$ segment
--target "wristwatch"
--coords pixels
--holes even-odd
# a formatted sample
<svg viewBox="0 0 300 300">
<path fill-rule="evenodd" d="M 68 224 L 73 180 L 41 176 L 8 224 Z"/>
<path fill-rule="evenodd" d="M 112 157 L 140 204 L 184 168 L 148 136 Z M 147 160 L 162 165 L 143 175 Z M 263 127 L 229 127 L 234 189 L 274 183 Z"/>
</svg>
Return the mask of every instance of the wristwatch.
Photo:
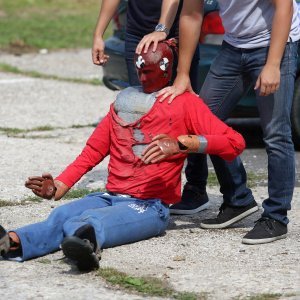
<svg viewBox="0 0 300 300">
<path fill-rule="evenodd" d="M 155 31 L 158 32 L 165 32 L 168 37 L 169 33 L 169 29 L 163 24 L 158 24 L 157 26 L 156 24 Z"/>
</svg>

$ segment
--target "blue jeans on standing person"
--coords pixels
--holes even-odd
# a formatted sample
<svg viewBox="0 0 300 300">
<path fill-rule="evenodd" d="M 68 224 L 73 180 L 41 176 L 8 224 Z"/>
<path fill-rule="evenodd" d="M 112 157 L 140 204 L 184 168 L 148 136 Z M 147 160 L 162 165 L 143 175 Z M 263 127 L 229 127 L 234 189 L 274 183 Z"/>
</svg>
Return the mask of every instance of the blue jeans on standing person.
<svg viewBox="0 0 300 300">
<path fill-rule="evenodd" d="M 290 210 L 295 180 L 295 161 L 294 146 L 292 140 L 290 115 L 292 104 L 297 62 L 297 42 L 290 42 L 286 45 L 280 68 L 281 72 L 280 87 L 275 93 L 265 97 L 259 95 L 259 90 L 256 91 L 257 106 L 259 112 L 264 141 L 268 158 L 268 188 L 269 196 L 263 203 L 263 217 L 274 219 L 284 224 L 288 224 L 287 210 Z M 244 49 L 236 48 L 223 41 L 222 48 L 213 62 L 199 95 L 220 119 L 225 120 L 230 114 L 249 87 L 255 83 L 266 61 L 269 48 Z M 220 184 L 220 190 L 226 203 L 233 206 L 246 206 L 254 200 L 251 190 L 246 186 L 246 173 L 240 157 L 231 162 L 227 162 L 215 156 L 210 156 Z M 203 172 L 196 168 L 188 168 L 188 182 L 197 181 Z M 195 164 L 201 164 L 202 157 L 194 156 Z"/>
<path fill-rule="evenodd" d="M 81 227 L 88 224 L 94 227 L 97 243 L 100 248 L 107 248 L 134 242 L 160 235 L 164 232 L 168 224 L 169 218 L 169 208 L 158 199 L 140 200 L 135 198 L 118 196 L 113 196 L 106 193 L 92 193 L 81 199 L 60 206 L 54 209 L 46 220 L 41 222 L 25 226 L 15 230 L 20 239 L 22 247 L 22 261 L 48 254 L 59 249 L 61 243 L 66 236 L 72 236 Z"/>
</svg>

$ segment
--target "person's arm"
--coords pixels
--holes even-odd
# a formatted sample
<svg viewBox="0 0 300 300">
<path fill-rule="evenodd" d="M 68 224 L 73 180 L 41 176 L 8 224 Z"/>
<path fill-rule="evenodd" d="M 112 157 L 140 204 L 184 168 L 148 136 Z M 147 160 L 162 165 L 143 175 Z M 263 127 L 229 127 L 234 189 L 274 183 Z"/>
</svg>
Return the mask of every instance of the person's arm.
<svg viewBox="0 0 300 300">
<path fill-rule="evenodd" d="M 163 24 L 164 25 L 170 30 L 173 24 L 178 8 L 180 0 L 163 0 L 161 10 L 161 15 L 159 20 L 159 24 Z M 144 36 L 137 46 L 136 51 L 137 54 L 141 54 L 141 52 L 147 53 L 149 47 L 151 43 L 154 43 L 152 51 L 155 52 L 157 47 L 158 42 L 166 39 L 168 35 L 164 32 L 157 32 L 155 31 L 151 33 Z"/>
<path fill-rule="evenodd" d="M 192 59 L 196 48 L 199 41 L 199 39 L 203 17 L 203 0 L 186 0 L 183 2 L 183 6 L 180 17 L 179 32 L 179 55 L 177 71 L 177 76 L 172 86 L 165 88 L 158 92 L 157 97 L 161 97 L 160 99 L 161 103 L 165 98 L 170 97 L 168 101 L 170 104 L 175 97 L 181 94 L 187 90 L 193 92 L 190 81 L 189 75 Z"/>
<path fill-rule="evenodd" d="M 103 0 L 101 6 L 96 27 L 94 33 L 92 52 L 92 59 L 94 64 L 98 65 L 102 65 L 106 63 L 109 58 L 109 56 L 104 53 L 105 44 L 104 43 L 103 36 L 108 25 L 115 13 L 120 2 L 120 0 Z"/>
<path fill-rule="evenodd" d="M 268 53 L 267 61 L 260 74 L 256 82 L 254 90 L 260 89 L 260 96 L 266 96 L 277 91 L 280 84 L 280 66 L 283 54 L 288 40 L 293 14 L 293 0 L 272 0 L 275 8 L 275 11 L 272 23 L 272 28 L 270 45 Z"/>
</svg>

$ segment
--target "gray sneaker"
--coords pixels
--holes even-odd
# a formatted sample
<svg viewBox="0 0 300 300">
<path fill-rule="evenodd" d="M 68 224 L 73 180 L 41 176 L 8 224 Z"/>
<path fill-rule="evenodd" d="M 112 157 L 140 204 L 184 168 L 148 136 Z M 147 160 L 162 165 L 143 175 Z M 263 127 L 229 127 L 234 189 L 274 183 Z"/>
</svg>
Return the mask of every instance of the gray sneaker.
<svg viewBox="0 0 300 300">
<path fill-rule="evenodd" d="M 0 225 L 0 256 L 3 256 L 8 253 L 8 252 L 10 248 L 10 241 L 9 236 L 5 229 Z"/>
</svg>

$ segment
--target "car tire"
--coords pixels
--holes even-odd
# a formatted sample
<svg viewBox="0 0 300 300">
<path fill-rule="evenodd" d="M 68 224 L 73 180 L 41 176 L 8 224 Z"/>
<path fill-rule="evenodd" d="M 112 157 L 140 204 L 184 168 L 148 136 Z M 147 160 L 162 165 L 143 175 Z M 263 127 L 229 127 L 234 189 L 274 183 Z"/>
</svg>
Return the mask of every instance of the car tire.
<svg viewBox="0 0 300 300">
<path fill-rule="evenodd" d="M 295 86 L 294 95 L 292 108 L 291 117 L 292 127 L 293 139 L 295 147 L 296 150 L 300 150 L 300 76 L 296 79 Z"/>
<path fill-rule="evenodd" d="M 113 91 L 121 90 L 121 88 L 117 85 L 113 83 L 113 80 L 104 76 L 102 80 L 104 85 L 109 89 Z"/>
</svg>

